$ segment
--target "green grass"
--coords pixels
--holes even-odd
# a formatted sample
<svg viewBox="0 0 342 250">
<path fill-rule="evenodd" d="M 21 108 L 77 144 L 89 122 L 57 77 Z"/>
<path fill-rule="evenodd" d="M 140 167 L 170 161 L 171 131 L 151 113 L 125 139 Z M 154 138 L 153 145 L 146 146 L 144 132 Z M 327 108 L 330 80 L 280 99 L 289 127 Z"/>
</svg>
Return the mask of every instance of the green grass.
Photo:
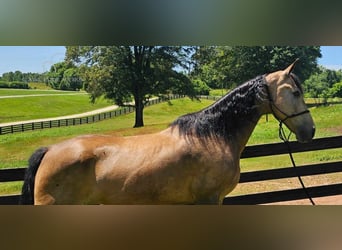
<svg viewBox="0 0 342 250">
<path fill-rule="evenodd" d="M 211 89 L 209 95 L 212 96 L 222 96 L 226 94 L 229 90 L 230 89 Z"/>
<path fill-rule="evenodd" d="M 144 113 L 145 127 L 133 129 L 134 118 L 134 114 L 130 114 L 92 124 L 83 125 L 72 127 L 65 127 L 11 134 L 0 136 L 0 168 L 12 168 L 26 166 L 27 160 L 33 151 L 42 146 L 58 142 L 78 135 L 87 134 L 111 134 L 121 136 L 126 136 L 156 132 L 166 128 L 168 124 L 181 115 L 187 113 L 199 110 L 211 104 L 213 102 L 208 100 L 196 101 L 192 101 L 188 99 L 178 99 L 168 103 L 164 103 L 152 106 L 146 108 Z M 315 121 L 317 129 L 316 138 L 329 136 L 342 135 L 342 129 L 341 119 L 342 111 L 342 105 L 334 105 L 326 107 L 311 108 L 311 113 Z M 268 123 L 263 116 L 259 122 L 247 145 L 275 142 L 280 142 L 278 135 L 278 123 L 270 114 Z M 261 169 L 269 169 L 290 166 L 290 162 L 287 155 L 277 156 L 246 159 L 241 160 L 241 167 L 242 171 L 251 171 Z M 338 150 L 324 150 L 320 151 L 294 154 L 297 164 L 307 164 L 315 162 L 332 161 L 342 160 L 342 152 L 339 148 Z M 5 183 L 0 185 L 0 193 L 4 194 L 9 192 L 14 193 L 20 190 L 18 183 L 10 184 Z M 236 193 L 245 192 L 238 189 Z"/>
<path fill-rule="evenodd" d="M 111 105 L 105 99 L 101 99 L 94 104 L 90 103 L 88 95 L 81 94 L 79 95 L 47 96 L 28 97 L 20 98 L 10 98 L 0 99 L 0 123 L 29 120 L 33 119 L 48 118 L 54 117 L 74 114 L 81 113 L 105 107 Z"/>
</svg>

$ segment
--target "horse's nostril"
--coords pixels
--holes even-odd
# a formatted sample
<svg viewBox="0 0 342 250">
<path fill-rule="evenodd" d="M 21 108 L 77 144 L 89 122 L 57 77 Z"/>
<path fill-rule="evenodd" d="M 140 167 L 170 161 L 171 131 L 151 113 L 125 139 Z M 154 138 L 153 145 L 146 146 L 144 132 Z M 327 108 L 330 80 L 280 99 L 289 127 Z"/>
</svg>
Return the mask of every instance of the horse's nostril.
<svg viewBox="0 0 342 250">
<path fill-rule="evenodd" d="M 312 129 L 312 139 L 314 137 L 315 133 L 315 126 L 313 126 Z"/>
</svg>

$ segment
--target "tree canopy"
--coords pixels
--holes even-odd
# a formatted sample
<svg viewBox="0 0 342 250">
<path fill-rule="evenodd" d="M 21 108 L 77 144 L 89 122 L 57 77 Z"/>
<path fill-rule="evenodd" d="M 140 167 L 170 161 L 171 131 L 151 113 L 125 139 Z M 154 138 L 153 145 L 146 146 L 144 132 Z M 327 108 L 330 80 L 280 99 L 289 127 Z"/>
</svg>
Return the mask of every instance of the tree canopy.
<svg viewBox="0 0 342 250">
<path fill-rule="evenodd" d="M 64 61 L 63 62 L 59 62 L 52 65 L 50 69 L 50 71 L 45 73 L 45 82 L 50 86 L 55 89 L 64 90 L 79 90 L 83 88 L 83 83 L 80 77 L 79 68 L 75 66 L 72 62 L 68 62 Z"/>
<path fill-rule="evenodd" d="M 342 78 L 342 70 L 337 71 L 324 68 L 319 66 L 319 70 L 313 74 L 304 82 L 304 86 L 307 94 L 307 96 L 315 98 L 323 98 L 324 103 L 328 97 L 342 97 L 342 82 L 341 84 Z"/>
<path fill-rule="evenodd" d="M 28 72 L 30 73 L 24 73 L 18 70 L 14 71 L 16 72 L 4 72 L 0 78 L 2 81 L 11 82 L 43 82 L 44 80 L 44 75 L 39 73 L 34 73 Z"/>
<path fill-rule="evenodd" d="M 301 59 L 295 68 L 295 72 L 299 77 L 303 81 L 309 77 L 313 72 L 317 71 L 317 58 L 321 57 L 320 46 L 298 46 L 294 47 L 288 46 L 201 46 L 196 48 L 195 52 L 192 57 L 194 68 L 192 75 L 195 78 L 199 78 L 206 82 L 211 88 L 219 88 L 223 86 L 231 87 L 242 83 L 260 74 L 267 73 L 285 68 L 297 58 Z"/>
</svg>

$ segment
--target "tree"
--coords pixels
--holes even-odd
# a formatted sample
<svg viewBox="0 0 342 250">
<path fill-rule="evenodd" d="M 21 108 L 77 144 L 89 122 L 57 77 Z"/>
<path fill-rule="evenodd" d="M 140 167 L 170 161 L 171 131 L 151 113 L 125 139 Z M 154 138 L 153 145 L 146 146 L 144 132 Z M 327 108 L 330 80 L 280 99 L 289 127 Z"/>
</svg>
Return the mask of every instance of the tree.
<svg viewBox="0 0 342 250">
<path fill-rule="evenodd" d="M 140 127 L 144 125 L 143 118 L 143 111 L 144 107 L 150 98 L 154 95 L 164 94 L 169 92 L 194 96 L 194 91 L 193 86 L 187 76 L 180 71 L 188 68 L 188 56 L 192 48 L 186 47 L 146 46 L 72 46 L 67 48 L 66 60 L 71 61 L 78 64 L 82 73 L 83 79 L 87 85 L 87 90 L 91 95 L 93 101 L 102 95 L 120 105 L 125 105 L 133 97 L 135 109 L 135 122 L 134 127 Z"/>
<path fill-rule="evenodd" d="M 291 63 L 297 58 L 301 58 L 295 69 L 295 72 L 303 82 L 313 73 L 317 71 L 317 58 L 321 57 L 320 46 L 298 46 L 294 47 L 288 46 L 229 46 L 204 47 L 197 48 L 193 58 L 196 66 L 192 72 L 195 77 L 199 77 L 211 87 L 210 82 L 215 78 L 215 85 L 220 87 L 219 81 L 230 86 L 241 83 L 263 73 L 267 73 L 283 69 Z"/>
<path fill-rule="evenodd" d="M 30 73 L 32 72 L 24 73 L 20 72 L 22 71 L 17 70 L 14 72 L 9 72 L 3 73 L 2 77 L 0 77 L 0 78 L 2 81 L 11 82 L 22 82 L 26 83 L 31 82 L 42 82 L 46 81 L 43 79 L 45 78 L 44 74 L 36 73 Z"/>
<path fill-rule="evenodd" d="M 73 63 L 69 62 L 59 62 L 52 65 L 49 72 L 46 74 L 47 78 L 47 82 L 52 88 L 62 90 L 78 90 L 82 88 L 82 82 L 79 76 L 79 70 Z"/>
<path fill-rule="evenodd" d="M 232 74 L 230 65 L 232 64 L 231 47 L 225 46 L 199 46 L 195 47 L 195 51 L 191 57 L 192 61 L 193 68 L 191 72 L 191 79 L 196 82 L 202 82 L 211 88 L 230 88 L 234 83 L 231 74 Z"/>
<path fill-rule="evenodd" d="M 14 81 L 14 73 L 12 72 L 5 72 L 7 73 L 3 73 L 2 76 L 2 80 L 5 81 L 10 82 Z"/>
<path fill-rule="evenodd" d="M 297 58 L 300 59 L 295 68 L 294 69 L 294 73 L 298 75 L 301 80 L 304 81 L 310 77 L 314 73 L 318 71 L 317 59 L 321 57 L 320 46 L 271 46 L 271 51 L 272 57 L 269 72 L 285 68 Z"/>
<path fill-rule="evenodd" d="M 50 71 L 47 74 L 47 82 L 49 86 L 55 89 L 61 89 L 59 88 L 60 84 L 61 80 L 62 80 L 64 71 L 67 69 L 66 65 L 67 64 L 63 62 L 59 62 L 54 64 L 50 67 Z"/>
<path fill-rule="evenodd" d="M 342 98 L 342 82 L 337 82 L 339 83 L 335 83 L 330 90 L 330 93 L 332 97 L 337 97 Z"/>
<path fill-rule="evenodd" d="M 333 70 L 327 69 L 323 67 L 319 67 L 319 70 L 310 76 L 303 84 L 305 89 L 308 96 L 314 98 L 323 98 L 323 102 L 326 102 L 327 98 L 332 97 L 337 97 L 339 94 L 339 87 L 338 83 L 342 80 L 342 72 Z M 336 86 L 334 85 L 337 84 Z"/>
<path fill-rule="evenodd" d="M 333 85 L 341 80 L 342 80 L 342 78 L 338 71 L 328 69 L 326 69 L 322 71 L 325 71 L 326 76 L 325 77 L 326 82 L 328 83 L 329 87 L 332 87 Z"/>
<path fill-rule="evenodd" d="M 78 68 L 74 67 L 72 67 L 67 69 L 63 72 L 63 76 L 61 81 L 60 82 L 59 89 L 64 90 L 80 90 L 83 86 L 82 80 L 81 79 L 79 75 L 79 71 Z"/>
<path fill-rule="evenodd" d="M 306 91 L 307 95 L 313 98 L 321 98 L 325 99 L 326 96 L 328 92 L 327 90 L 329 89 L 329 84 L 325 81 L 325 77 L 324 74 L 320 74 L 316 73 L 309 77 L 304 83 L 305 93 Z"/>
</svg>

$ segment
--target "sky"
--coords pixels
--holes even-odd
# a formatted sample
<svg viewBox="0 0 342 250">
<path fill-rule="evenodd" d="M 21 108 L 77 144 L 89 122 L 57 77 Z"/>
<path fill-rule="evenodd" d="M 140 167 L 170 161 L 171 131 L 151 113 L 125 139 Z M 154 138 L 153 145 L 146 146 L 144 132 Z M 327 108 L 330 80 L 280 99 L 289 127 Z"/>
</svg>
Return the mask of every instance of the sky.
<svg viewBox="0 0 342 250">
<path fill-rule="evenodd" d="M 49 71 L 51 66 L 56 63 L 64 60 L 66 50 L 64 46 L 0 46 L 0 75 L 6 72 L 14 71 L 18 70 L 24 73 L 32 72 L 33 73 L 42 73 L 46 71 Z"/>
<path fill-rule="evenodd" d="M 37 73 L 42 73 L 49 70 L 52 65 L 56 63 L 64 60 L 66 50 L 64 46 L 0 46 L 0 75 L 6 72 L 14 71 L 18 70 L 24 73 L 30 72 Z M 318 64 L 330 69 L 342 69 L 342 46 L 321 46 L 321 50 L 322 58 L 318 58 Z"/>
<path fill-rule="evenodd" d="M 329 69 L 333 69 L 335 70 L 342 69 L 342 46 L 321 46 L 321 51 L 322 57 L 318 59 L 318 64 L 323 66 Z"/>
</svg>

